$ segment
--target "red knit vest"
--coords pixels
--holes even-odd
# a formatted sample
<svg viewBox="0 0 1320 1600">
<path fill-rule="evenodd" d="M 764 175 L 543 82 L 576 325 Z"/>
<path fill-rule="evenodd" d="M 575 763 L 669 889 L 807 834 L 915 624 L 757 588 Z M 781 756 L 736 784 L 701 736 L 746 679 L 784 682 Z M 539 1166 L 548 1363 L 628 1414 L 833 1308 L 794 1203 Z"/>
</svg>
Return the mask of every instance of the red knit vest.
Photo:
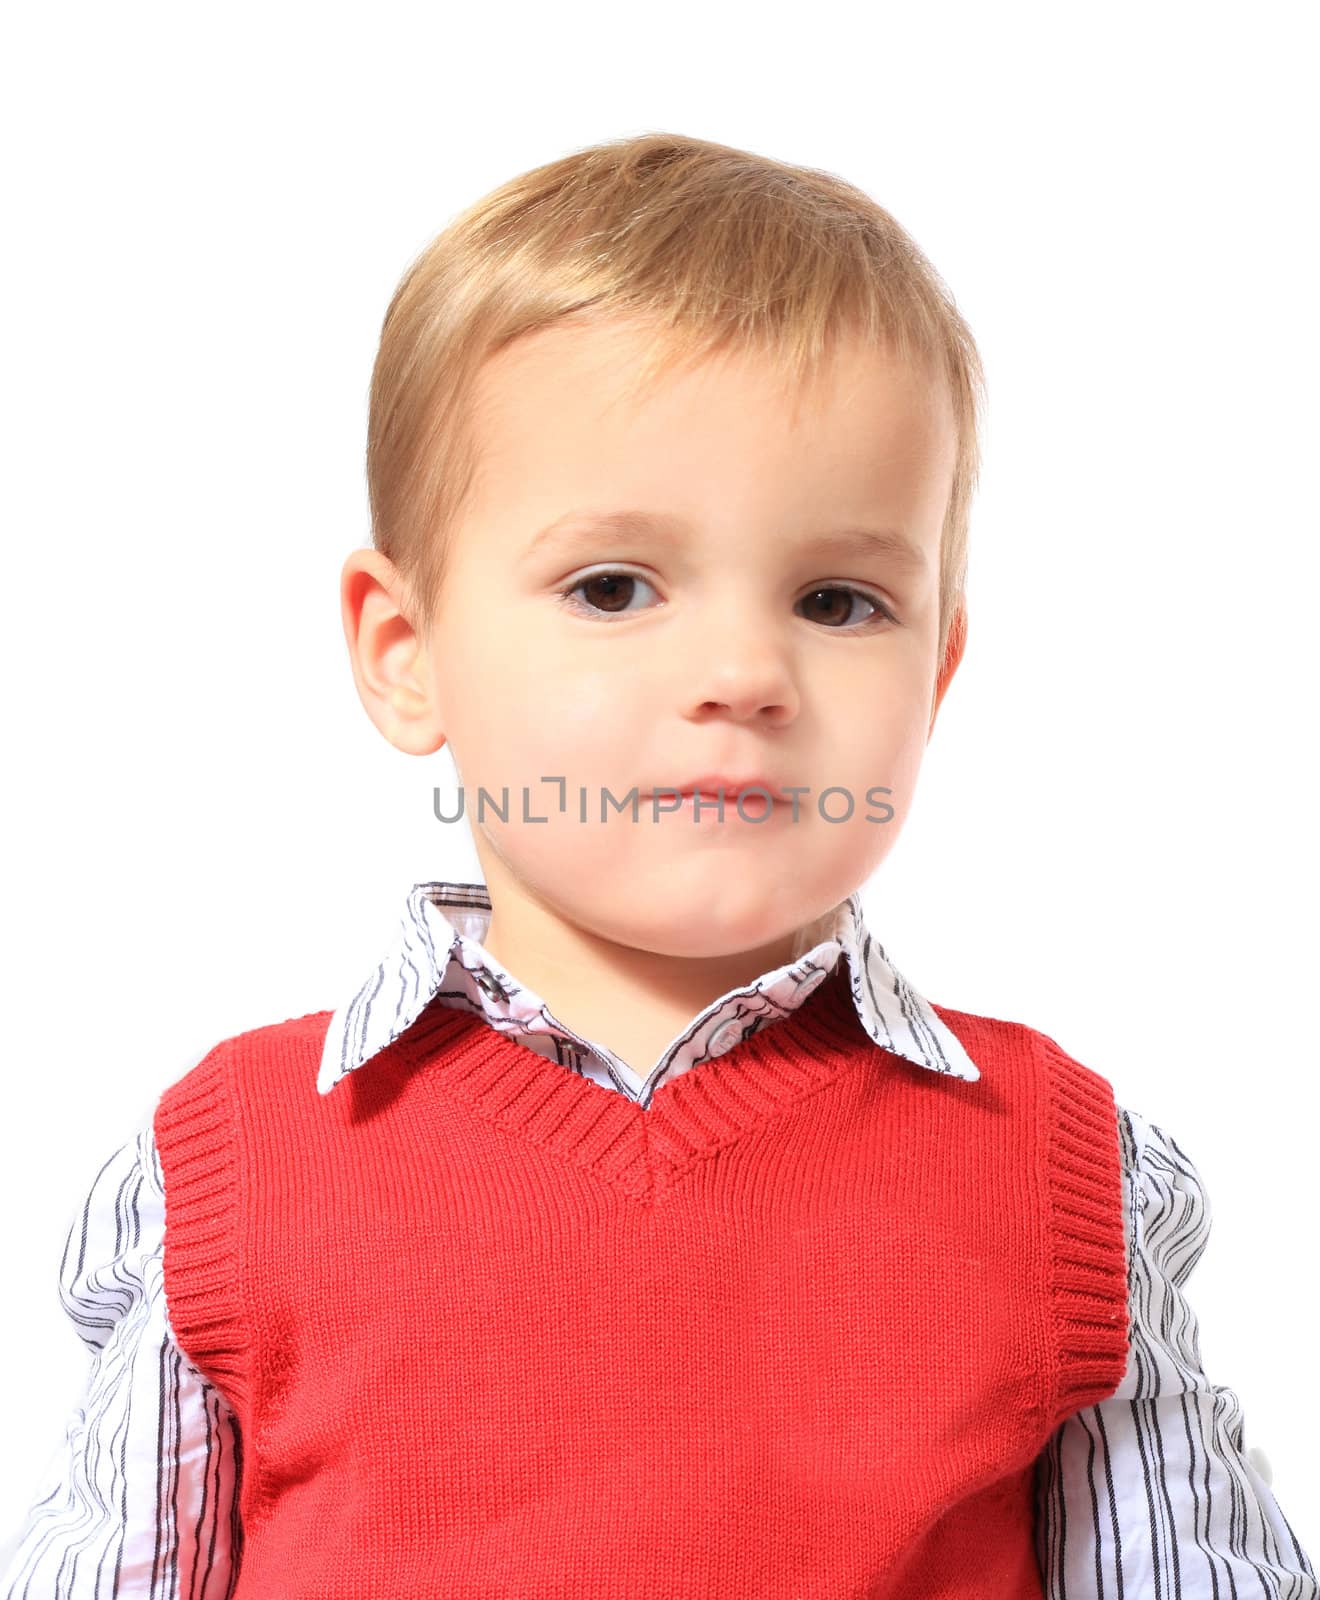
<svg viewBox="0 0 1320 1600">
<path fill-rule="evenodd" d="M 927 1070 L 873 1044 L 861 1027 L 842 966 L 795 1011 L 660 1087 L 646 1109 L 437 1000 L 401 1038 L 322 1097 L 315 1084 L 328 1011 L 227 1038 L 162 1095 L 153 1120 L 167 1192 L 164 1275 L 171 1325 L 184 1352 L 230 1401 L 240 1425 L 243 1550 L 237 1600 L 1039 1600 L 1033 1465 L 1062 1419 L 1116 1390 L 1127 1364 L 1127 1287 L 1117 1115 L 1110 1084 L 1029 1027 L 935 1007 L 983 1074 L 975 1083 Z"/>
</svg>

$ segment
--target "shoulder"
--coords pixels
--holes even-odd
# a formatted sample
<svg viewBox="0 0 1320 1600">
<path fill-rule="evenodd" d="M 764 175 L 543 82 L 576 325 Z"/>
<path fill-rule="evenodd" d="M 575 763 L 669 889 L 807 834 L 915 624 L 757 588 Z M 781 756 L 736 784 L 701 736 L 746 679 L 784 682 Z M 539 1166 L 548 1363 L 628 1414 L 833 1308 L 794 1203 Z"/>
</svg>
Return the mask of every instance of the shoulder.
<svg viewBox="0 0 1320 1600">
<path fill-rule="evenodd" d="M 223 1038 L 210 1047 L 198 1062 L 168 1086 L 163 1094 L 171 1095 L 203 1078 L 209 1078 L 254 1061 L 265 1065 L 280 1058 L 299 1059 L 319 1052 L 324 1041 L 333 1012 L 325 1009 L 253 1027 Z"/>
<path fill-rule="evenodd" d="M 1039 1051 L 1043 1050 L 1072 1059 L 1052 1037 L 1040 1029 L 1020 1020 L 967 1011 L 932 1002 L 931 1008 L 947 1026 L 962 1034 L 1004 1040 Z"/>
<path fill-rule="evenodd" d="M 1045 1031 L 1018 1020 L 965 1011 L 933 1003 L 930 1008 L 956 1036 L 978 1068 L 991 1073 L 998 1062 L 1014 1061 L 1024 1063 L 1055 1084 L 1059 1094 L 1066 1094 L 1070 1088 L 1079 1088 L 1088 1096 L 1107 1101 L 1112 1115 L 1116 1113 L 1111 1083 L 1104 1073 L 1074 1056 Z"/>
<path fill-rule="evenodd" d="M 221 1051 L 231 1054 L 268 1054 L 273 1051 L 308 1042 L 320 1043 L 324 1038 L 332 1013 L 328 1008 L 257 1026 L 227 1037 L 213 1046 L 213 1052 Z"/>
<path fill-rule="evenodd" d="M 1135 1111 L 1120 1106 L 1118 1116 L 1125 1171 L 1130 1194 L 1133 1244 L 1138 1257 L 1179 1287 L 1202 1256 L 1209 1239 L 1213 1218 L 1209 1193 L 1198 1167 L 1173 1135 Z"/>
<path fill-rule="evenodd" d="M 85 1189 L 68 1231 L 59 1271 L 59 1292 L 64 1308 L 89 1349 L 102 1349 L 122 1323 L 140 1317 L 140 1308 L 150 1295 L 153 1259 L 159 1255 L 164 1221 L 164 1198 L 159 1180 L 151 1131 L 148 1126 L 122 1142 L 101 1164 Z"/>
<path fill-rule="evenodd" d="M 191 1138 L 205 1128 L 213 1139 L 223 1139 L 233 1120 L 235 1106 L 250 1107 L 263 1100 L 280 1101 L 315 1093 L 316 1074 L 332 1011 L 320 1010 L 244 1030 L 215 1042 L 195 1065 L 169 1084 L 158 1096 L 150 1119 L 157 1151 Z"/>
</svg>

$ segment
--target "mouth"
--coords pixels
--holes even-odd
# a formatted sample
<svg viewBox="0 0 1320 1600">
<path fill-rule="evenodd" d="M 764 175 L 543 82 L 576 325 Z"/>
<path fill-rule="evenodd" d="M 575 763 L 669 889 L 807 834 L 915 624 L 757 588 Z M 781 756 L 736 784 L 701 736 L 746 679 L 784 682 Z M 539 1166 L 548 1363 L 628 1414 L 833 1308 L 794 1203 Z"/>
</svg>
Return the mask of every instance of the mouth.
<svg viewBox="0 0 1320 1600">
<path fill-rule="evenodd" d="M 686 799 L 699 796 L 711 800 L 723 799 L 730 802 L 736 801 L 739 795 L 745 794 L 759 802 L 784 803 L 788 798 L 773 781 L 767 778 L 755 777 L 738 779 L 715 776 L 703 776 L 680 785 L 667 788 L 659 786 L 652 792 L 677 793 Z"/>
<path fill-rule="evenodd" d="M 736 822 L 766 822 L 786 816 L 789 810 L 787 798 L 778 787 L 767 780 L 743 779 L 725 783 L 704 779 L 684 785 L 666 788 L 658 786 L 645 796 L 655 805 L 663 798 L 663 810 L 668 814 L 695 824 L 703 831 L 708 828 L 728 828 Z"/>
</svg>

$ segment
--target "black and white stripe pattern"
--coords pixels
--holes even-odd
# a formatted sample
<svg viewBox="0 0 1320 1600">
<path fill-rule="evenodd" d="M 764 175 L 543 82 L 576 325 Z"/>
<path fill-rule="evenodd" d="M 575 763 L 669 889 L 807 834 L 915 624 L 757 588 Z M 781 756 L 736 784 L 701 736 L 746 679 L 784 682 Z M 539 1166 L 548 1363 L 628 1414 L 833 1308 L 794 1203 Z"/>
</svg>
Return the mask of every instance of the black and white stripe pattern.
<svg viewBox="0 0 1320 1600">
<path fill-rule="evenodd" d="M 1128 1371 L 1115 1396 L 1066 1420 L 1038 1462 L 1037 1539 L 1046 1599 L 1243 1600 L 1247 1595 L 1320 1600 L 1320 1584 L 1244 1442 L 1241 1409 L 1233 1391 L 1209 1382 L 1201 1366 L 1196 1318 L 1181 1289 L 1209 1238 L 1210 1211 L 1200 1176 L 1173 1139 L 1132 1112 L 1120 1112 L 1133 1335 Z M 242 1441 L 228 1404 L 179 1351 L 170 1329 L 161 1276 L 165 1199 L 150 1124 L 103 1165 L 70 1232 L 60 1274 L 61 1300 L 94 1360 L 86 1393 L 45 1472 L 0 1591 L 3 1600 L 91 1600 L 114 1595 L 148 1600 L 223 1600 L 234 1592 L 243 1546 L 236 1498 L 242 1474 Z M 842 955 L 859 1015 L 872 1038 L 919 1064 L 974 1080 L 980 1075 L 929 1005 L 902 978 L 863 926 L 856 896 L 840 908 L 830 935 L 799 959 L 708 1007 L 646 1076 L 564 1027 L 481 948 L 490 908 L 482 885 L 422 884 L 410 893 L 395 947 L 332 1021 L 317 1083 L 323 1094 L 405 1030 L 432 999 L 470 1009 L 542 1053 L 646 1104 L 657 1085 L 795 1008 Z"/>
<path fill-rule="evenodd" d="M 164 1198 L 150 1125 L 114 1152 L 97 1173 L 82 1211 L 71 1227 L 58 1278 L 62 1303 L 93 1359 L 85 1396 L 68 1421 L 63 1442 L 46 1467 L 24 1530 L 0 1590 L 8 1600 L 87 1600 L 112 1596 L 222 1600 L 232 1593 L 241 1541 L 235 1492 L 242 1455 L 237 1425 L 228 1404 L 178 1349 L 169 1327 L 163 1291 Z"/>
<path fill-rule="evenodd" d="M 1313 1568 L 1271 1491 L 1268 1466 L 1260 1452 L 1246 1449 L 1239 1397 L 1229 1388 L 1210 1383 L 1201 1363 L 1198 1320 L 1181 1289 L 1210 1238 L 1211 1208 L 1200 1174 L 1176 1141 L 1161 1129 L 1120 1107 L 1120 1144 L 1129 1200 L 1125 1215 L 1133 1330 L 1127 1372 L 1113 1396 L 1066 1419 L 1038 1463 L 1037 1550 L 1049 1600 L 1131 1596 L 1234 1600 L 1315 1600 L 1320 1591 Z"/>
<path fill-rule="evenodd" d="M 351 1000 L 331 1017 L 317 1085 L 323 1095 L 409 1028 L 433 999 L 483 1016 L 491 1026 L 575 1070 L 646 1105 L 657 1087 L 798 1007 L 843 955 L 860 1021 L 877 1044 L 931 1070 L 975 1081 L 981 1074 L 939 1016 L 890 963 L 884 949 L 865 927 L 859 895 L 840 903 L 814 948 L 741 989 L 731 991 L 700 1013 L 644 1078 L 602 1043 L 586 1040 L 555 1019 L 542 1000 L 496 963 L 483 946 L 492 908 L 484 884 L 427 882 L 410 890 L 394 944 Z"/>
</svg>

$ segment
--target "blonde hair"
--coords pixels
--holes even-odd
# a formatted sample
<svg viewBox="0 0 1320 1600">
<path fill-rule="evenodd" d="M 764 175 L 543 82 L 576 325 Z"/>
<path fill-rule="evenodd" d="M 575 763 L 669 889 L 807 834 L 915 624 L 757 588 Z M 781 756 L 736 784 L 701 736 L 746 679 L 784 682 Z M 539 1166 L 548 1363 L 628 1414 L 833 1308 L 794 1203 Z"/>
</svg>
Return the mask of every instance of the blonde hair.
<svg viewBox="0 0 1320 1600">
<path fill-rule="evenodd" d="M 449 542 L 477 468 L 471 401 L 475 377 L 485 362 L 515 338 L 569 319 L 620 316 L 653 331 L 636 385 L 725 349 L 766 354 L 789 385 L 806 385 L 817 374 L 836 337 L 847 333 L 944 378 L 957 428 L 956 461 L 941 539 L 939 660 L 964 590 L 969 510 L 979 471 L 984 378 L 975 343 L 946 286 L 906 231 L 865 193 L 828 172 L 790 165 L 740 149 L 674 133 L 650 132 L 586 147 L 513 178 L 455 217 L 409 266 L 388 305 L 371 382 L 366 468 L 374 543 L 403 575 L 418 624 L 435 615 Z"/>
</svg>

